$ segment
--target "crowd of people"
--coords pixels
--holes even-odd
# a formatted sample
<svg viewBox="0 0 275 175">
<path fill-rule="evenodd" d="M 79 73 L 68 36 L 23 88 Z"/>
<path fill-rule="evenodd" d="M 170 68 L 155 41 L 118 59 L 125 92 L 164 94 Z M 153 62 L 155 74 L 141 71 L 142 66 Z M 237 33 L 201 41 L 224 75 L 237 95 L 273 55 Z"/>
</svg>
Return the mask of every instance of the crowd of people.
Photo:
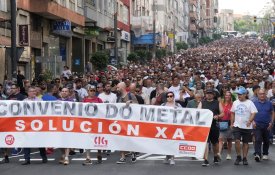
<svg viewBox="0 0 275 175">
<path fill-rule="evenodd" d="M 230 160 L 232 155 L 232 142 L 235 141 L 236 159 L 234 164 L 238 166 L 241 162 L 245 165 L 249 165 L 247 159 L 249 147 L 249 143 L 253 141 L 255 151 L 254 155 L 257 162 L 268 159 L 269 146 L 273 141 L 273 137 L 275 102 L 275 53 L 266 42 L 256 39 L 238 39 L 224 39 L 213 42 L 207 45 L 182 51 L 174 55 L 144 63 L 131 62 L 120 69 L 110 67 L 105 71 L 86 72 L 82 75 L 73 75 L 66 65 L 61 76 L 51 81 L 37 79 L 31 82 L 20 75 L 17 82 L 7 81 L 0 85 L 0 100 L 28 100 L 35 101 L 39 100 L 50 101 L 58 100 L 65 101 L 73 101 L 87 103 L 125 103 L 129 102 L 146 105 L 158 105 L 185 108 L 199 108 L 212 110 L 214 116 L 209 135 L 209 144 L 205 151 L 203 166 L 209 166 L 208 155 L 210 147 L 214 154 L 214 163 L 218 164 L 222 158 L 222 151 L 227 147 L 227 154 L 225 159 Z M 69 155 L 74 154 L 74 149 L 61 149 L 62 156 L 59 162 L 65 165 L 70 164 Z M 30 149 L 24 148 L 25 161 L 23 165 L 30 165 Z M 46 164 L 48 150 L 40 148 L 42 162 Z M 126 163 L 127 152 L 121 151 L 121 156 L 117 163 L 122 164 Z M 164 163 L 175 164 L 174 156 L 170 155 L 165 158 Z M 4 162 L 9 163 L 10 149 L 3 149 L 5 158 Z M 89 150 L 86 150 L 86 161 L 82 164 L 92 164 Z M 102 153 L 98 150 L 97 163 L 102 163 Z M 131 153 L 131 161 L 135 162 L 137 153 Z"/>
</svg>

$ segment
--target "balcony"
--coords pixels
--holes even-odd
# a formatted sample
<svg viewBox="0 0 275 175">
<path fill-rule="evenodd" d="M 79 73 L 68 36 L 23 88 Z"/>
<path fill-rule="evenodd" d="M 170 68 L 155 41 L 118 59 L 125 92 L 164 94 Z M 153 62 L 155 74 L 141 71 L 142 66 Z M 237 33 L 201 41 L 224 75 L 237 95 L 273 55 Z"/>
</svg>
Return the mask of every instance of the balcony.
<svg viewBox="0 0 275 175">
<path fill-rule="evenodd" d="M 189 5 L 193 5 L 197 7 L 198 5 L 197 0 L 189 0 Z"/>
<path fill-rule="evenodd" d="M 190 24 L 190 28 L 189 28 L 191 32 L 196 32 L 197 30 L 196 25 L 194 24 Z"/>
<path fill-rule="evenodd" d="M 7 12 L 0 11 L 0 22 L 4 22 L 10 20 L 10 14 L 11 13 Z"/>
<path fill-rule="evenodd" d="M 86 4 L 84 9 L 84 13 L 86 18 L 86 25 L 92 25 L 97 24 L 95 25 L 103 29 L 106 28 L 113 28 L 114 24 L 113 12 L 109 11 L 106 9 L 101 11 L 94 6 L 94 5 L 87 3 Z"/>
<path fill-rule="evenodd" d="M 193 19 L 198 19 L 197 13 L 194 11 L 190 11 L 189 14 L 190 18 Z"/>
<path fill-rule="evenodd" d="M 45 0 L 41 1 L 35 0 L 17 0 L 17 4 L 18 8 L 20 8 L 30 12 L 38 14 L 46 18 L 56 20 L 69 20 L 74 24 L 81 26 L 84 26 L 85 24 L 85 17 L 61 5 L 54 1 L 50 0 Z"/>
</svg>

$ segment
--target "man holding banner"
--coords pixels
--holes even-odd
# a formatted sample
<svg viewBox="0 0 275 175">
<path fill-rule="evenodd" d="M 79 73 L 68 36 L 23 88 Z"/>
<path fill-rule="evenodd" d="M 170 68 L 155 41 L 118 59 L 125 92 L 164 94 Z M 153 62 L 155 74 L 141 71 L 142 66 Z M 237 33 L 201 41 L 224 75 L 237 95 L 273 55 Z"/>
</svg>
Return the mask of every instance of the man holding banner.
<svg viewBox="0 0 275 175">
<path fill-rule="evenodd" d="M 68 165 L 69 163 L 69 156 L 70 148 L 61 148 L 62 156 L 59 161 L 60 164 Z M 62 88 L 61 93 L 61 99 L 60 97 L 59 101 L 67 101 L 71 102 L 75 100 L 74 99 L 70 97 L 70 92 L 69 88 Z"/>
<path fill-rule="evenodd" d="M 37 94 L 35 87 L 30 87 L 28 90 L 28 98 L 24 99 L 24 101 L 41 101 L 43 100 L 39 98 L 35 95 Z M 21 164 L 24 165 L 29 165 L 30 163 L 30 156 L 31 148 L 24 148 L 24 154 L 25 162 Z M 40 154 L 40 155 L 42 158 L 42 163 L 47 163 L 48 161 L 46 154 L 46 149 L 44 148 L 39 148 Z"/>
<path fill-rule="evenodd" d="M 208 141 L 213 145 L 214 159 L 214 164 L 218 164 L 219 162 L 220 157 L 218 157 L 219 147 L 218 143 L 219 141 L 219 134 L 220 132 L 218 120 L 222 118 L 224 114 L 223 112 L 223 108 L 221 104 L 218 100 L 214 100 L 215 94 L 214 90 L 212 89 L 207 89 L 206 92 L 206 100 L 204 100 L 199 104 L 198 108 L 204 109 L 208 109 L 213 112 L 213 120 L 211 126 L 210 132 L 208 137 Z M 209 166 L 208 157 L 208 155 L 209 151 L 208 146 L 206 146 L 204 158 L 204 162 L 203 162 L 202 166 Z"/>
<path fill-rule="evenodd" d="M 129 91 L 129 94 L 126 90 L 126 84 L 123 82 L 122 82 L 117 85 L 118 98 L 117 101 L 119 103 L 126 103 L 126 105 L 129 105 L 131 103 L 138 104 L 138 102 L 134 94 L 130 93 Z M 121 157 L 119 161 L 117 161 L 117 164 L 125 164 L 126 162 L 126 158 L 125 151 L 121 151 Z M 136 157 L 135 153 L 132 153 L 132 162 L 136 162 Z"/>
</svg>

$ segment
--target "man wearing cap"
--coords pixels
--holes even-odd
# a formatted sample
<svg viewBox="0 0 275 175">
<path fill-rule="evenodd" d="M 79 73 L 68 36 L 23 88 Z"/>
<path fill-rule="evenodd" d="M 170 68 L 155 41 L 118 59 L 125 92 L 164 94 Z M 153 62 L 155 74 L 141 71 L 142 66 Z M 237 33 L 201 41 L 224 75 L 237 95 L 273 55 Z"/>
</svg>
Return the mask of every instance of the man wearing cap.
<svg viewBox="0 0 275 175">
<path fill-rule="evenodd" d="M 222 118 L 224 114 L 223 112 L 223 108 L 220 102 L 219 101 L 214 99 L 215 93 L 213 89 L 207 89 L 206 92 L 206 99 L 199 103 L 198 108 L 203 109 L 208 109 L 212 111 L 213 113 L 213 120 L 212 122 L 210 131 L 209 136 L 208 138 L 210 143 L 212 143 L 213 147 L 214 157 L 214 163 L 216 164 L 220 163 L 219 162 L 220 157 L 218 156 L 219 148 L 218 141 L 219 143 L 219 136 L 220 130 L 218 124 L 218 120 Z M 204 161 L 202 165 L 203 166 L 209 166 L 208 157 L 208 152 L 209 150 L 207 145 L 206 148 L 204 156 Z"/>
<path fill-rule="evenodd" d="M 269 133 L 272 128 L 274 121 L 275 113 L 273 109 L 272 103 L 268 100 L 267 99 L 266 92 L 263 88 L 258 91 L 258 100 L 254 101 L 254 103 L 258 111 L 258 112 L 255 116 L 254 122 L 253 123 L 255 139 L 255 160 L 259 163 L 262 156 L 263 160 L 268 160 L 269 140 Z M 263 144 L 263 156 L 262 153 L 262 142 Z"/>
<path fill-rule="evenodd" d="M 248 165 L 247 158 L 248 151 L 249 147 L 248 143 L 252 141 L 252 123 L 256 114 L 258 111 L 256 107 L 252 101 L 246 98 L 247 94 L 247 90 L 244 87 L 240 86 L 237 92 L 238 96 L 238 100 L 234 101 L 231 110 L 231 127 L 233 131 L 233 135 L 235 140 L 235 147 L 237 155 L 236 161 L 235 161 L 234 165 L 239 165 L 241 161 L 243 161 L 243 165 Z M 240 143 L 242 139 L 243 144 L 242 148 L 243 152 L 243 158 L 242 160 L 241 151 L 241 145 Z"/>
</svg>

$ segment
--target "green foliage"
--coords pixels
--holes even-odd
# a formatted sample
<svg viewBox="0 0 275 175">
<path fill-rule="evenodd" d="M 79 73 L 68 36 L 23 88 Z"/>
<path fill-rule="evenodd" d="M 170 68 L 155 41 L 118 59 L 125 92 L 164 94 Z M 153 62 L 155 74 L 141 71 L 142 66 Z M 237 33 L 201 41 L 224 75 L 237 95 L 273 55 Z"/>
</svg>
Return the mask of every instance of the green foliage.
<svg viewBox="0 0 275 175">
<path fill-rule="evenodd" d="M 214 40 L 209 37 L 203 37 L 199 39 L 199 44 L 202 45 L 209 43 L 213 41 Z"/>
<path fill-rule="evenodd" d="M 267 41 L 270 47 L 271 46 L 272 47 L 273 46 L 273 42 L 272 35 L 264 35 L 263 38 L 263 40 Z"/>
<path fill-rule="evenodd" d="M 259 31 L 259 27 L 260 27 L 258 23 L 253 22 L 253 20 L 249 18 L 247 19 L 240 19 L 234 20 L 234 30 L 237 31 L 242 32 L 240 33 L 245 33 L 249 31 Z"/>
<path fill-rule="evenodd" d="M 91 59 L 90 58 L 91 63 L 95 66 L 95 68 L 99 70 L 103 70 L 107 67 L 109 60 L 108 55 L 107 53 L 102 51 L 98 51 L 98 52 L 93 53 Z"/>
<path fill-rule="evenodd" d="M 45 82 L 50 82 L 53 78 L 53 73 L 48 69 L 46 69 L 46 71 L 45 69 L 41 75 L 42 80 L 47 81 Z"/>
<path fill-rule="evenodd" d="M 129 61 L 138 62 L 144 63 L 150 60 L 151 60 L 152 56 L 152 53 L 148 51 L 144 50 L 137 50 L 137 51 L 130 53 L 127 58 Z"/>
<path fill-rule="evenodd" d="M 139 60 L 139 59 L 138 55 L 134 52 L 133 52 L 129 54 L 127 58 L 130 62 L 131 61 L 135 62 Z"/>
<path fill-rule="evenodd" d="M 167 53 L 166 49 L 158 49 L 156 52 L 156 58 L 160 59 L 166 56 L 167 54 Z"/>
<path fill-rule="evenodd" d="M 221 34 L 218 34 L 214 33 L 213 36 L 213 40 L 217 40 L 221 39 Z"/>
<path fill-rule="evenodd" d="M 176 45 L 178 51 L 183 49 L 186 50 L 188 49 L 188 44 L 184 42 L 177 42 Z"/>
</svg>

